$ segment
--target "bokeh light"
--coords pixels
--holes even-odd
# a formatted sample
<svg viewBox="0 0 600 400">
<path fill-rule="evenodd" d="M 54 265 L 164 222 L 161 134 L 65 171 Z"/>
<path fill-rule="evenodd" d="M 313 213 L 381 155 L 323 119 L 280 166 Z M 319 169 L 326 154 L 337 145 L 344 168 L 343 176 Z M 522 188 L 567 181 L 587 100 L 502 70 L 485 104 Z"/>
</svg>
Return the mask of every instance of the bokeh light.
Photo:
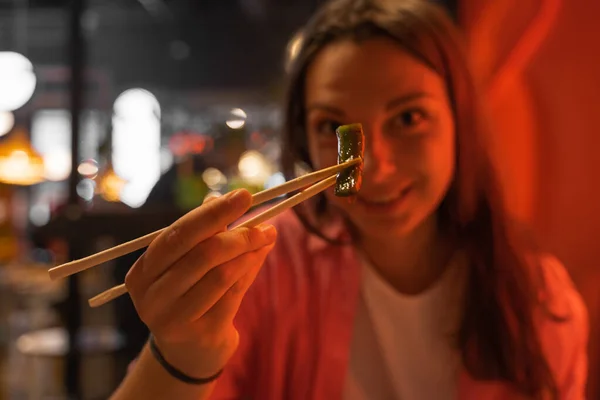
<svg viewBox="0 0 600 400">
<path fill-rule="evenodd" d="M 292 37 L 288 43 L 286 50 L 286 54 L 285 67 L 288 72 L 290 69 L 291 65 L 298 55 L 302 47 L 303 41 L 303 36 L 302 32 L 298 32 Z"/>
<path fill-rule="evenodd" d="M 120 193 L 120 200 L 134 209 L 143 205 L 154 185 L 159 179 L 161 172 L 161 125 L 160 121 L 161 111 L 160 104 L 154 95 L 147 90 L 139 88 L 135 88 L 124 91 L 117 99 L 114 104 L 112 143 L 112 161 L 115 173 L 126 182 Z"/>
<path fill-rule="evenodd" d="M 242 154 L 239 161 L 238 166 L 240 177 L 249 183 L 263 185 L 271 174 L 271 167 L 265 157 L 260 153 L 251 149 Z"/>
<path fill-rule="evenodd" d="M 211 190 L 220 190 L 223 186 L 227 184 L 227 179 L 225 175 L 219 170 L 215 168 L 207 168 L 202 174 L 202 178 L 207 185 Z"/>
<path fill-rule="evenodd" d="M 29 212 L 29 218 L 32 224 L 36 226 L 41 226 L 45 225 L 50 221 L 51 215 L 51 211 L 49 205 L 46 203 L 40 203 L 32 206 Z"/>
<path fill-rule="evenodd" d="M 60 149 L 56 149 L 44 155 L 44 164 L 45 168 L 44 175 L 47 180 L 54 181 L 61 181 L 65 180 L 69 177 L 71 169 L 71 154 L 69 151 Z"/>
<path fill-rule="evenodd" d="M 161 111 L 160 104 L 154 95 L 146 89 L 138 88 L 132 88 L 125 91 L 119 95 L 114 104 L 113 109 L 116 114 L 124 118 L 147 118 L 151 116 L 160 117 Z"/>
<path fill-rule="evenodd" d="M 284 177 L 283 173 L 279 172 L 277 172 L 269 177 L 265 183 L 265 189 L 266 189 L 278 186 L 285 183 L 286 181 L 285 177 Z"/>
<path fill-rule="evenodd" d="M 235 108 L 230 111 L 230 115 L 226 123 L 227 126 L 232 129 L 241 129 L 246 124 L 247 115 L 245 111 L 239 108 Z"/>
<path fill-rule="evenodd" d="M 86 178 L 91 179 L 95 179 L 98 174 L 99 169 L 98 162 L 93 159 L 89 159 L 80 163 L 77 170 L 79 174 Z"/>
<path fill-rule="evenodd" d="M 14 126 L 15 118 L 14 120 L 14 115 L 12 112 L 8 111 L 0 111 L 0 136 L 3 136 L 10 132 L 11 130 Z"/>
<path fill-rule="evenodd" d="M 36 77 L 34 72 L 32 63 L 24 56 L 18 53 L 9 51 L 1 51 L 0 56 L 0 111 L 12 111 L 20 108 L 30 100 L 35 90 L 36 84 Z"/>
<path fill-rule="evenodd" d="M 93 199 L 96 185 L 94 181 L 90 179 L 82 179 L 77 185 L 76 189 L 77 193 L 82 199 L 86 201 L 90 201 Z"/>
</svg>

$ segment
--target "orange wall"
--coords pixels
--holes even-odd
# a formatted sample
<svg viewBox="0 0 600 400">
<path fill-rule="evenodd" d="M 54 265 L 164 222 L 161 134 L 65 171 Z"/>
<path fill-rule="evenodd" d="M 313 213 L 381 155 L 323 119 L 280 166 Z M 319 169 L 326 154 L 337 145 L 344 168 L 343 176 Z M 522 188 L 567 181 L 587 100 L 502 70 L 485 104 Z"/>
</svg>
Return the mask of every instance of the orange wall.
<svg viewBox="0 0 600 400">
<path fill-rule="evenodd" d="M 488 83 L 487 99 L 496 128 L 493 140 L 495 156 L 503 160 L 500 171 L 506 188 L 509 203 L 514 212 L 532 223 L 544 244 L 565 263 L 587 304 L 591 319 L 589 399 L 600 399 L 600 347 L 597 342 L 600 337 L 600 0 L 462 0 L 461 20 L 466 29 L 474 64 L 481 79 Z M 517 59 L 511 59 L 516 48 Z"/>
<path fill-rule="evenodd" d="M 600 338 L 600 20 L 600 1 L 590 0 L 569 0 L 564 9 L 551 37 L 532 65 L 528 77 L 536 97 L 541 130 L 540 151 L 542 173 L 539 184 L 539 207 L 535 216 L 535 223 L 549 246 L 568 266 L 587 303 L 592 321 L 592 330 L 590 340 L 590 399 L 600 399 L 600 348 L 597 343 Z"/>
</svg>

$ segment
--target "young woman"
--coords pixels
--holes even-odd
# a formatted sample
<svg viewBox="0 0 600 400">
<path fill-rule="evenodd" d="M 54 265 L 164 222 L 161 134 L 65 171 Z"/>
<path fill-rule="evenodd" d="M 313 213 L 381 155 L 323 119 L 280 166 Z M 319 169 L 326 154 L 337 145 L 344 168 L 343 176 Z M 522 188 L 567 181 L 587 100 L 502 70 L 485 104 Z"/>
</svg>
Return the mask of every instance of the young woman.
<svg viewBox="0 0 600 400">
<path fill-rule="evenodd" d="M 336 126 L 362 122 L 366 137 L 363 185 L 356 201 L 351 203 L 328 193 L 272 220 L 272 224 L 252 229 L 225 229 L 250 208 L 250 194 L 236 191 L 193 210 L 161 235 L 131 269 L 126 281 L 136 308 L 154 336 L 113 398 L 240 399 L 504 399 L 527 398 L 583 399 L 586 379 L 587 316 L 584 306 L 560 262 L 530 246 L 505 211 L 495 174 L 485 149 L 485 125 L 457 31 L 444 13 L 429 2 L 417 0 L 340 0 L 327 3 L 302 30 L 301 50 L 291 62 L 286 116 L 283 167 L 290 178 L 298 162 L 316 170 L 336 163 Z"/>
</svg>

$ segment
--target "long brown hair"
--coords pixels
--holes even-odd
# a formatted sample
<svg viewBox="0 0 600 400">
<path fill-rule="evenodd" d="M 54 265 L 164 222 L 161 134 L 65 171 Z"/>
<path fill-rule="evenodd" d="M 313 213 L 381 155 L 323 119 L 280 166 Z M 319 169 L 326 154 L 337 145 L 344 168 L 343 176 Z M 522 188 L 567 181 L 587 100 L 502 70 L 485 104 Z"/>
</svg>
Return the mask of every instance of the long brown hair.
<svg viewBox="0 0 600 400">
<path fill-rule="evenodd" d="M 463 319 L 457 337 L 464 364 L 474 378 L 484 380 L 500 380 L 514 384 L 522 393 L 538 399 L 548 393 L 557 398 L 557 388 L 550 368 L 544 356 L 534 320 L 542 281 L 525 257 L 526 250 L 509 220 L 498 181 L 485 146 L 486 126 L 459 32 L 447 14 L 437 6 L 425 0 L 335 0 L 328 3 L 317 12 L 301 32 L 299 51 L 288 64 L 288 88 L 285 118 L 282 168 L 287 178 L 293 177 L 298 162 L 311 166 L 305 131 L 304 91 L 306 70 L 317 53 L 329 43 L 342 39 L 362 40 L 377 36 L 390 38 L 445 79 L 454 115 L 456 130 L 456 172 L 452 183 L 438 210 L 441 227 L 454 235 L 469 256 L 469 280 L 466 291 Z M 307 229 L 322 236 L 300 207 L 297 212 Z M 321 196 L 317 206 L 316 214 L 325 209 L 325 197 Z"/>
</svg>

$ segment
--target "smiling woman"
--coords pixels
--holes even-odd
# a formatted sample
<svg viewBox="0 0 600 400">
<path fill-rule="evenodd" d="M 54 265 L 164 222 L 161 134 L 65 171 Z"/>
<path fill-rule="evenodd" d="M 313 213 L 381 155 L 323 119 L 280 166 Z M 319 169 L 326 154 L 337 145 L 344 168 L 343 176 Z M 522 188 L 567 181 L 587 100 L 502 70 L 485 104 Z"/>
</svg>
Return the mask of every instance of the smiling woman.
<svg viewBox="0 0 600 400">
<path fill-rule="evenodd" d="M 376 38 L 360 42 L 341 40 L 324 48 L 315 58 L 307 71 L 305 92 L 307 105 L 306 128 L 311 164 L 318 169 L 335 162 L 335 135 L 332 130 L 337 126 L 353 121 L 361 121 L 365 128 L 367 144 L 364 167 L 365 181 L 357 203 L 351 204 L 329 197 L 335 205 L 343 209 L 355 226 L 372 233 L 373 245 L 380 240 L 376 237 L 383 235 L 389 238 L 391 232 L 406 233 L 427 219 L 426 225 L 436 224 L 433 210 L 437 209 L 449 186 L 454 173 L 455 137 L 453 117 L 444 81 L 437 73 L 403 50 L 392 39 Z"/>
<path fill-rule="evenodd" d="M 162 354 L 160 364 L 147 348 L 115 398 L 170 397 L 189 400 L 242 398 L 273 399 L 493 399 L 497 398 L 582 399 L 586 378 L 587 315 L 584 306 L 560 262 L 531 245 L 509 218 L 485 144 L 486 128 L 458 32 L 445 12 L 427 0 L 332 0 L 322 7 L 302 30 L 293 59 L 289 62 L 289 90 L 286 105 L 283 168 L 289 180 L 301 163 L 315 170 L 335 164 L 338 153 L 336 131 L 342 125 L 361 122 L 365 135 L 363 182 L 355 202 L 344 201 L 331 191 L 273 219 L 272 226 L 255 231 L 223 230 L 249 207 L 248 193 L 211 201 L 180 220 L 172 234 L 158 239 L 132 269 L 126 281 L 139 314 L 149 327 Z"/>
</svg>

